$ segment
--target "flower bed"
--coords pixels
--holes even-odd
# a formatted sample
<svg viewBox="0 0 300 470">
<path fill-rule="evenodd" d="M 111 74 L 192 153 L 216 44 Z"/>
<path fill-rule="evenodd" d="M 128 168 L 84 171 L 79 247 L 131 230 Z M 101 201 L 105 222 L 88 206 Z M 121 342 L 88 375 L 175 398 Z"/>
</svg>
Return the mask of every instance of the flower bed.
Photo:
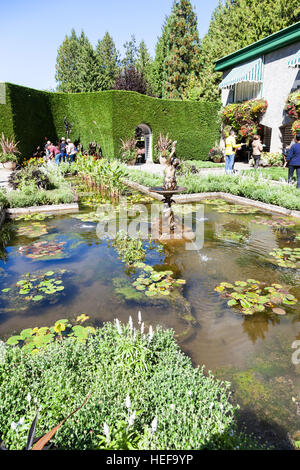
<svg viewBox="0 0 300 470">
<path fill-rule="evenodd" d="M 261 447 L 250 437 L 237 431 L 235 416 L 236 409 L 229 400 L 231 394 L 228 382 L 222 383 L 209 373 L 205 375 L 203 369 L 194 368 L 190 359 L 182 353 L 175 341 L 171 330 L 163 330 L 159 327 L 154 331 L 152 326 L 145 327 L 139 314 L 135 330 L 131 316 L 126 326 L 118 322 L 105 324 L 103 328 L 95 330 L 69 326 L 67 320 L 58 321 L 53 328 L 39 328 L 24 330 L 19 337 L 24 344 L 32 344 L 33 348 L 6 345 L 4 359 L 0 364 L 0 420 L 1 438 L 8 449 L 21 449 L 25 447 L 29 428 L 39 407 L 40 411 L 36 435 L 43 435 L 56 425 L 90 397 L 82 408 L 61 427 L 52 440 L 57 449 L 132 449 L 192 450 L 197 449 L 248 449 Z"/>
</svg>

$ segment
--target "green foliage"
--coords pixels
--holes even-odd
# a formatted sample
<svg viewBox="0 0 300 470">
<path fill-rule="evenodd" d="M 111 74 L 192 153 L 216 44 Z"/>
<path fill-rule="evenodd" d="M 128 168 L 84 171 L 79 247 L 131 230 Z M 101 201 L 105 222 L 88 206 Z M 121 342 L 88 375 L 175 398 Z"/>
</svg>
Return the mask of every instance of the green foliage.
<svg viewBox="0 0 300 470">
<path fill-rule="evenodd" d="M 119 156 L 120 138 L 134 134 L 136 127 L 143 122 L 151 127 L 153 134 L 153 146 L 157 140 L 160 133 L 165 134 L 169 133 L 170 138 L 178 141 L 177 156 L 185 159 L 206 160 L 210 148 L 219 137 L 219 123 L 217 117 L 219 109 L 219 103 L 195 102 L 188 102 L 161 100 L 127 91 L 105 91 L 97 93 L 52 93 L 42 92 L 15 85 L 6 84 L 7 94 L 9 98 L 6 105 L 0 105 L 0 132 L 6 129 L 12 112 L 14 127 L 4 135 L 13 137 L 20 142 L 19 147 L 23 156 L 30 156 L 37 146 L 44 143 L 45 136 L 54 142 L 61 136 L 65 135 L 64 117 L 70 122 L 72 127 L 71 136 L 73 141 L 80 141 L 84 148 L 88 148 L 89 142 L 93 140 L 101 146 L 104 156 L 111 158 Z"/>
<path fill-rule="evenodd" d="M 6 193 L 4 189 L 2 188 L 0 188 L 0 211 L 8 206 L 8 202 Z"/>
<path fill-rule="evenodd" d="M 219 93 L 218 85 L 222 79 L 222 73 L 215 71 L 215 61 L 237 50 L 255 42 L 299 21 L 300 8 L 298 0 L 290 0 L 288 3 L 281 0 L 237 0 L 233 1 L 229 0 L 220 1 L 213 13 L 208 32 L 204 37 L 201 46 L 201 76 L 198 83 L 199 91 L 199 96 L 209 100 L 213 100 L 219 97 Z"/>
<path fill-rule="evenodd" d="M 22 348 L 6 345 L 4 360 L 0 364 L 0 421 L 1 437 L 9 449 L 22 449 L 26 441 L 28 429 L 36 412 L 36 408 L 40 407 L 40 415 L 37 427 L 37 435 L 44 434 L 45 430 L 51 429 L 74 409 L 81 404 L 90 392 L 91 397 L 82 409 L 67 421 L 51 441 L 57 449 L 103 449 L 103 434 L 120 443 L 119 432 L 123 435 L 124 421 L 128 422 L 125 443 L 127 447 L 128 441 L 144 449 L 190 450 L 195 449 L 227 449 L 260 447 L 254 440 L 236 431 L 235 408 L 229 403 L 230 391 L 228 382 L 222 383 L 199 368 L 195 369 L 190 359 L 182 353 L 174 340 L 172 331 L 159 328 L 144 335 L 139 330 L 133 330 L 132 321 L 127 326 L 117 323 L 117 327 L 109 323 L 89 337 L 87 342 L 77 341 L 73 338 L 58 339 L 32 354 Z M 24 425 L 15 432 L 11 427 L 12 421 L 17 422 L 24 417 Z M 66 321 L 60 321 L 61 329 L 57 323 L 58 336 L 63 336 Z"/>
<path fill-rule="evenodd" d="M 279 265 L 280 267 L 291 268 L 295 269 L 300 268 L 300 248 L 294 248 L 294 249 L 287 247 L 282 248 L 284 249 L 277 248 L 279 249 L 275 249 L 269 254 L 275 258 L 275 263 Z"/>
<path fill-rule="evenodd" d="M 143 246 L 142 239 L 130 237 L 128 233 L 121 231 L 119 231 L 116 237 L 113 242 L 113 245 L 116 249 L 120 257 L 125 264 L 131 265 L 136 262 L 145 259 L 146 252 Z"/>
<path fill-rule="evenodd" d="M 266 112 L 268 105 L 267 101 L 263 99 L 258 100 L 252 100 L 241 103 L 230 104 L 224 107 L 222 111 L 223 126 L 229 126 L 238 132 L 240 137 L 249 137 L 257 134 L 258 130 L 258 125 L 264 113 Z"/>
<path fill-rule="evenodd" d="M 300 119 L 300 88 L 297 89 L 297 90 L 289 94 L 288 99 L 287 98 L 285 109 L 288 115 L 293 118 L 297 120 L 298 119 Z"/>
<path fill-rule="evenodd" d="M 285 315 L 287 311 L 277 306 L 287 306 L 297 304 L 297 299 L 292 295 L 282 286 L 278 284 L 273 284 L 270 286 L 253 279 L 249 279 L 246 281 L 236 281 L 234 284 L 223 282 L 215 288 L 215 291 L 223 295 L 225 299 L 230 299 L 227 303 L 229 306 L 239 310 L 239 312 L 245 315 L 252 315 L 255 313 L 264 312 L 268 310 L 279 315 Z"/>
<path fill-rule="evenodd" d="M 199 64 L 200 44 L 197 26 L 197 18 L 191 3 L 189 0 L 176 0 L 173 4 L 171 15 L 166 23 L 167 35 L 167 41 L 165 50 L 166 54 L 164 59 L 163 68 L 164 69 L 163 76 L 162 94 L 163 98 L 172 99 L 184 99 L 188 80 L 192 74 L 199 75 Z"/>
<path fill-rule="evenodd" d="M 116 48 L 115 44 L 112 37 L 106 32 L 102 40 L 99 40 L 96 49 L 96 56 L 98 64 L 99 71 L 98 80 L 98 91 L 107 90 L 112 88 L 115 82 L 118 73 L 119 65 L 119 53 Z"/>
<path fill-rule="evenodd" d="M 175 279 L 172 277 L 173 273 L 172 271 L 157 271 L 152 267 L 141 262 L 136 262 L 133 266 L 137 268 L 142 270 L 142 274 L 139 275 L 133 283 L 133 286 L 139 291 L 143 291 L 147 297 L 153 297 L 159 295 L 167 296 L 170 295 L 172 289 L 176 286 L 180 286 L 185 285 L 186 281 L 182 279 Z"/>
<path fill-rule="evenodd" d="M 76 30 L 72 29 L 70 37 L 66 36 L 58 51 L 56 67 L 56 74 L 55 78 L 58 83 L 58 90 L 62 92 L 72 93 L 96 91 L 98 88 L 97 77 L 97 70 L 98 72 L 96 55 L 88 39 L 82 31 L 78 38 L 75 31 Z"/>
</svg>

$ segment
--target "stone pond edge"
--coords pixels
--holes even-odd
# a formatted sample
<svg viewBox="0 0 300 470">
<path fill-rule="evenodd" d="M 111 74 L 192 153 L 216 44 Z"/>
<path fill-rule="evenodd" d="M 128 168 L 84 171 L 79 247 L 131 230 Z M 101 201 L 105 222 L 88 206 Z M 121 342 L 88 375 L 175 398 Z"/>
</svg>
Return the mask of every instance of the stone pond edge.
<svg viewBox="0 0 300 470">
<path fill-rule="evenodd" d="M 230 202 L 248 205 L 255 207 L 267 212 L 271 212 L 300 219 L 300 211 L 287 209 L 280 206 L 265 203 L 247 198 L 230 194 L 231 193 L 217 192 L 205 192 L 201 193 L 187 194 L 178 195 L 173 197 L 174 202 L 180 204 L 199 202 L 203 201 L 205 199 L 209 199 L 220 198 L 226 200 Z M 127 180 L 123 180 L 124 184 L 133 189 L 137 190 L 154 198 L 158 200 L 163 200 L 163 197 L 151 191 L 148 187 L 132 181 L 125 179 Z"/>
</svg>

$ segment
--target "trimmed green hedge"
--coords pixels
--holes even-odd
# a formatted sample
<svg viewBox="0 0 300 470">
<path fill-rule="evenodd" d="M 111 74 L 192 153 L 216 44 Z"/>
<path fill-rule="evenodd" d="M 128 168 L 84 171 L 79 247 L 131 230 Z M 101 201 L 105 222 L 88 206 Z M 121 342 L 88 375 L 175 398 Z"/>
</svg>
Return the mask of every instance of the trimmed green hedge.
<svg viewBox="0 0 300 470">
<path fill-rule="evenodd" d="M 86 149 L 89 142 L 95 140 L 101 145 L 104 155 L 110 158 L 119 156 L 120 138 L 126 138 L 133 135 L 137 126 L 142 123 L 149 125 L 153 133 L 153 145 L 156 144 L 160 132 L 169 134 L 170 138 L 178 140 L 178 156 L 183 159 L 206 160 L 210 149 L 218 138 L 220 126 L 218 118 L 220 103 L 199 102 L 172 100 L 163 100 L 146 96 L 133 92 L 112 90 L 103 92 L 70 94 L 43 92 L 11 84 L 6 84 L 7 104 L 0 104 L 0 130 L 19 141 L 21 153 L 25 156 L 30 156 L 37 146 L 44 143 L 45 137 L 57 142 L 58 137 L 65 136 L 64 117 L 70 122 L 72 127 L 71 140 L 79 140 Z"/>
</svg>

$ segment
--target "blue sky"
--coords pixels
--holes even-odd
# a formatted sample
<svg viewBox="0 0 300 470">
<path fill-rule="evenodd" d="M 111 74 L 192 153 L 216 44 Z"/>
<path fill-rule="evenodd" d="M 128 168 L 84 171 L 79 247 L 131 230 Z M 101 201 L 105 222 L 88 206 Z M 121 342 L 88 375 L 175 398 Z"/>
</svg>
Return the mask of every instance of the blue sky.
<svg viewBox="0 0 300 470">
<path fill-rule="evenodd" d="M 170 13 L 173 0 L 151 0 L 147 2 L 140 0 L 12 0 L 0 0 L 0 81 L 10 82 L 39 89 L 50 89 L 55 87 L 55 67 L 57 51 L 65 36 L 74 28 L 78 34 L 83 29 L 94 47 L 107 31 L 111 34 L 119 51 L 123 53 L 123 45 L 134 33 L 138 42 L 144 38 L 151 54 L 154 55 L 155 45 L 165 18 Z M 212 12 L 218 4 L 218 0 L 194 0 L 192 3 L 196 8 L 200 38 L 207 32 Z"/>
</svg>

